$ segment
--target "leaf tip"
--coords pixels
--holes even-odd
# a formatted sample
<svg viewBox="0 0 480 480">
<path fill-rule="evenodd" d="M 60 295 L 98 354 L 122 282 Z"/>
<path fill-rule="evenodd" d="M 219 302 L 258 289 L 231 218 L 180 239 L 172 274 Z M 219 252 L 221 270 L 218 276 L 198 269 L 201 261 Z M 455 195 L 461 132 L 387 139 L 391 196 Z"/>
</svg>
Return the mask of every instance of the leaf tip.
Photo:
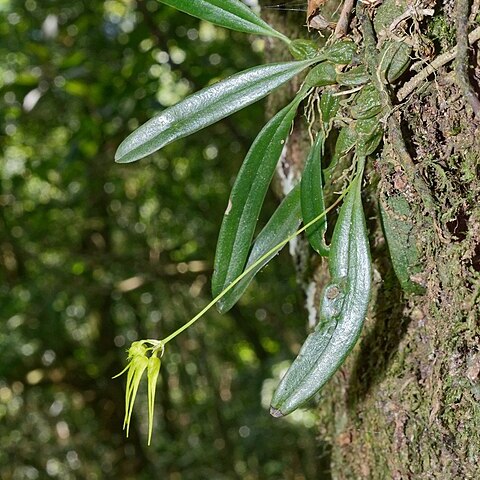
<svg viewBox="0 0 480 480">
<path fill-rule="evenodd" d="M 225 314 L 231 307 L 222 299 L 216 303 L 216 307 L 217 311 L 221 314 Z"/>
<path fill-rule="evenodd" d="M 135 160 L 129 159 L 128 152 L 127 153 L 123 147 L 122 148 L 123 142 L 117 149 L 115 153 L 114 159 L 116 163 L 121 163 L 119 164 L 125 163 L 129 163 Z"/>
<path fill-rule="evenodd" d="M 131 163 L 141 159 L 148 155 L 150 152 L 145 152 L 138 148 L 138 147 L 131 138 L 137 132 L 134 132 L 124 140 L 118 147 L 115 153 L 114 159 L 116 163 Z"/>
<path fill-rule="evenodd" d="M 276 408 L 272 406 L 271 406 L 269 411 L 270 415 L 274 417 L 275 418 L 280 418 L 284 416 L 284 415 L 281 410 Z"/>
</svg>

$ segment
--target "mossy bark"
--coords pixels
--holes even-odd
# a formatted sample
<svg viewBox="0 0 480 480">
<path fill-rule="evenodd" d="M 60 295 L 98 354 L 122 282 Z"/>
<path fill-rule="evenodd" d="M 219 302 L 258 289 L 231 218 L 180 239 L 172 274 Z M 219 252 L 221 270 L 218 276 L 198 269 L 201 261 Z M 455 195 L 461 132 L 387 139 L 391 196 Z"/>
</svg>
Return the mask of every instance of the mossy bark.
<svg viewBox="0 0 480 480">
<path fill-rule="evenodd" d="M 414 171 L 409 171 L 396 156 L 388 138 L 377 158 L 370 158 L 364 197 L 374 265 L 374 285 L 369 312 L 361 339 L 344 365 L 323 390 L 318 407 L 319 438 L 330 445 L 330 470 L 317 478 L 354 479 L 478 479 L 480 460 L 480 125 L 455 80 L 453 64 L 447 64 L 397 110 L 408 151 L 413 160 Z M 424 294 L 405 293 L 396 277 L 382 230 L 378 205 L 380 199 L 400 198 L 407 208 L 404 220 L 411 230 L 410 240 L 414 245 L 420 262 L 414 281 L 424 286 Z M 456 24 L 452 2 L 437 5 L 435 16 L 422 24 L 424 39 L 434 57 L 452 46 L 451 26 Z M 300 118 L 282 168 L 300 171 L 308 144 L 305 124 Z M 277 28 L 295 37 L 305 36 L 304 17 L 285 13 L 268 11 L 264 17 Z M 271 98 L 268 105 L 268 116 L 284 104 L 297 86 L 293 85 Z M 326 282 L 326 268 L 320 265 L 314 272 L 307 267 L 311 280 L 302 279 L 303 286 L 314 280 L 318 292 Z M 274 41 L 267 46 L 268 61 L 286 58 L 285 47 Z M 433 203 L 429 204 L 412 179 L 418 175 L 427 187 Z M 300 242 L 298 256 L 311 265 L 307 244 Z M 472 78 L 478 69 L 477 49 L 472 49 L 470 61 Z"/>
</svg>

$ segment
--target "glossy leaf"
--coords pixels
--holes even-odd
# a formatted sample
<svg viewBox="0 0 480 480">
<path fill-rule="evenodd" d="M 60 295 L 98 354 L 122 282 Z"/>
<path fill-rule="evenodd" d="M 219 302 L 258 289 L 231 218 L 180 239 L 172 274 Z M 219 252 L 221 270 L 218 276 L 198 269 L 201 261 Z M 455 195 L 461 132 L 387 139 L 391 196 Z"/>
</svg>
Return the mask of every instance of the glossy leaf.
<svg viewBox="0 0 480 480">
<path fill-rule="evenodd" d="M 243 272 L 252 240 L 257 221 L 266 193 L 272 178 L 298 107 L 302 99 L 300 94 L 287 106 L 275 115 L 260 132 L 251 147 L 239 172 L 231 193 L 227 209 L 224 216 L 218 239 L 215 260 L 215 268 L 212 279 L 212 292 L 215 297 Z"/>
<path fill-rule="evenodd" d="M 320 321 L 314 332 L 309 335 L 299 354 L 285 375 L 274 395 L 271 406 L 271 414 L 277 417 L 289 414 L 315 395 L 325 384 L 342 364 L 358 339 L 367 311 L 371 285 L 371 265 L 368 240 L 360 193 L 361 177 L 359 174 L 354 181 L 341 209 L 334 232 L 329 258 L 329 266 L 331 281 L 324 291 L 320 312 Z"/>
<path fill-rule="evenodd" d="M 177 104 L 165 110 L 145 123 L 126 138 L 119 146 L 114 159 L 120 163 L 126 163 L 138 160 L 160 149 L 166 145 L 176 140 L 189 135 L 212 124 L 253 103 L 267 95 L 273 90 L 289 80 L 314 62 L 313 60 L 270 64 L 252 68 L 227 78 L 188 97 Z"/>
<path fill-rule="evenodd" d="M 302 175 L 301 184 L 301 203 L 303 223 L 307 224 L 319 215 L 325 210 L 325 205 L 323 189 L 322 170 L 322 157 L 325 139 L 323 134 L 319 133 L 308 155 Z M 325 235 L 327 228 L 327 220 L 325 216 L 306 230 L 307 237 L 312 248 L 318 253 L 323 256 L 327 256 L 329 252 L 329 248 L 326 244 L 325 239 Z"/>
<path fill-rule="evenodd" d="M 195 17 L 225 28 L 245 33 L 276 37 L 288 43 L 291 41 L 284 35 L 274 29 L 257 15 L 252 10 L 239 0 L 159 0 L 160 2 L 175 8 Z"/>
<path fill-rule="evenodd" d="M 300 203 L 300 185 L 297 185 L 283 200 L 268 222 L 256 238 L 245 267 L 246 269 L 255 263 L 263 256 L 280 244 L 284 239 L 295 233 L 301 222 L 302 217 Z M 258 265 L 218 302 L 217 306 L 221 313 L 228 311 L 238 300 L 243 294 L 254 277 L 283 247 L 283 246 L 276 250 L 268 257 Z"/>
</svg>

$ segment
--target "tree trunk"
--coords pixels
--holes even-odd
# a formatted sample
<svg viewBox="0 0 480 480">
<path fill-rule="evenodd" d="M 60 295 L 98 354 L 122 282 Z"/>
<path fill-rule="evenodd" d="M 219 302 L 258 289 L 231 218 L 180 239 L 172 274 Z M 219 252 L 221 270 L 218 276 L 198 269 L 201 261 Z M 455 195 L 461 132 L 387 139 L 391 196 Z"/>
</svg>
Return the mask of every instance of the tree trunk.
<svg viewBox="0 0 480 480">
<path fill-rule="evenodd" d="M 474 116 L 469 98 L 455 72 L 453 63 L 447 63 L 399 106 L 394 114 L 400 123 L 411 163 L 398 156 L 393 147 L 396 140 L 390 131 L 379 154 L 368 161 L 364 199 L 374 270 L 373 290 L 368 316 L 359 342 L 342 367 L 322 391 L 318 409 L 320 439 L 329 443 L 332 470 L 323 478 L 348 479 L 460 479 L 478 478 L 480 459 L 480 354 L 479 350 L 480 248 L 480 121 Z M 412 279 L 423 286 L 423 294 L 405 293 L 395 275 L 380 221 L 379 200 L 395 226 L 394 236 L 405 235 L 418 258 L 418 267 Z M 429 62 L 455 45 L 455 21 L 459 14 L 450 1 L 427 6 L 437 10 L 433 19 L 424 20 L 412 38 L 423 42 L 425 58 Z M 284 178 L 291 168 L 297 175 L 301 167 L 308 143 L 305 124 L 299 119 L 280 172 Z M 305 17 L 264 10 L 264 17 L 277 28 L 294 37 L 305 37 Z M 303 288 L 314 280 L 317 294 L 328 280 L 325 265 L 312 270 L 312 258 L 307 244 L 300 241 L 296 257 L 306 259 L 309 268 L 300 268 Z M 285 47 L 269 39 L 267 61 L 286 58 Z M 285 104 L 285 96 L 298 86 L 293 86 L 270 99 L 267 114 L 271 114 Z M 479 90 L 474 78 L 478 70 L 478 53 L 475 46 L 469 51 L 473 88 Z M 414 75 L 407 73 L 399 88 Z"/>
</svg>

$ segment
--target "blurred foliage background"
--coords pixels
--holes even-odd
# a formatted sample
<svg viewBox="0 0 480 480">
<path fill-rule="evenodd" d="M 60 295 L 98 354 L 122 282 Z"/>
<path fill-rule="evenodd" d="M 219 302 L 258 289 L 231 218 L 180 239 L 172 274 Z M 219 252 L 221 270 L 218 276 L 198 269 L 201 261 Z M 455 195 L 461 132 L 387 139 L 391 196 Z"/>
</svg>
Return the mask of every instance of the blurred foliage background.
<svg viewBox="0 0 480 480">
<path fill-rule="evenodd" d="M 161 338 L 186 321 L 210 299 L 210 279 L 216 238 L 232 181 L 251 142 L 263 123 L 263 105 L 256 105 L 135 165 L 114 165 L 114 149 L 126 135 L 155 113 L 203 86 L 261 61 L 263 41 L 224 31 L 149 0 L 70 0 L 0 0 L 0 314 L 0 479 L 251 479 L 313 478 L 323 455 L 316 446 L 314 417 L 304 411 L 280 421 L 268 415 L 268 400 L 278 377 L 304 336 L 304 316 L 289 257 L 285 252 L 265 270 L 233 311 L 224 317 L 213 312 L 171 344 L 164 358 L 158 390 L 153 445 L 146 447 L 146 391 L 139 395 L 129 439 L 121 431 L 124 411 L 124 379 L 110 379 L 125 366 L 125 349 L 137 338 Z M 266 219 L 277 203 L 272 194 L 264 213 Z"/>
</svg>

